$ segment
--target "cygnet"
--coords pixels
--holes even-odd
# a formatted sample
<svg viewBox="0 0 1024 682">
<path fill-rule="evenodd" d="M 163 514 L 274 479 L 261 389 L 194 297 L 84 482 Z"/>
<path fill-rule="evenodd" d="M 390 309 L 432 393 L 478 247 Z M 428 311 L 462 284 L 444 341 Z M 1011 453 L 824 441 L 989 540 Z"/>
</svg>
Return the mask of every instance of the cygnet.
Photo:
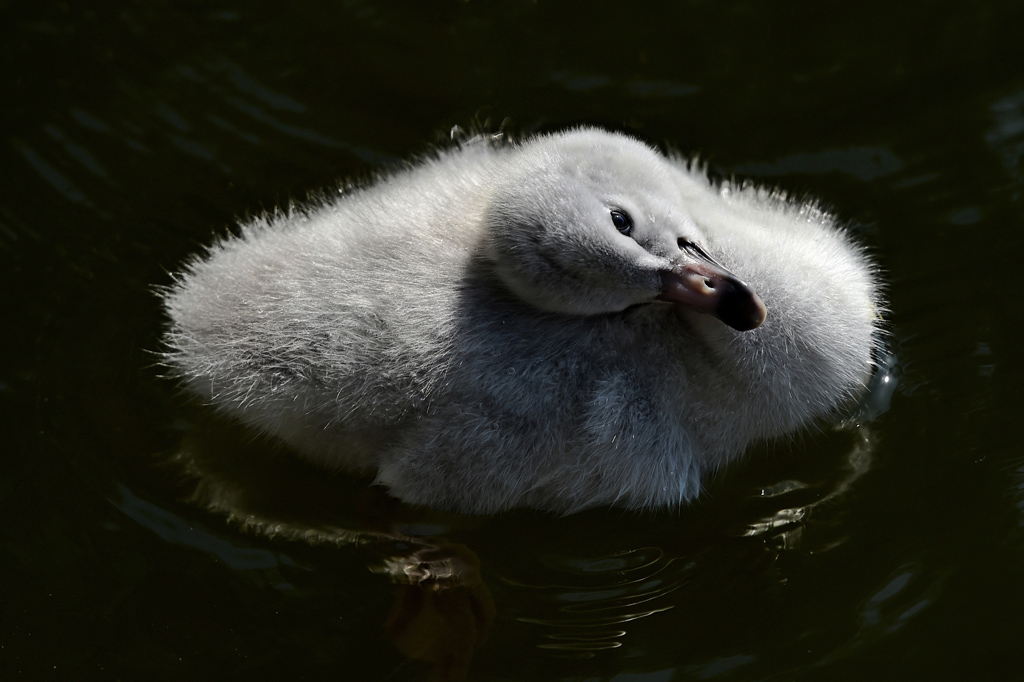
<svg viewBox="0 0 1024 682">
<path fill-rule="evenodd" d="M 751 442 L 777 437 L 835 413 L 862 390 L 872 370 L 881 304 L 876 270 L 861 248 L 818 206 L 755 187 L 712 183 L 696 164 L 660 153 L 630 136 L 584 128 L 514 141 L 476 137 L 338 195 L 253 220 L 191 262 L 163 293 L 169 320 L 164 362 L 189 390 L 228 415 L 284 441 L 295 453 L 330 470 L 370 472 L 404 502 L 471 513 L 491 513 L 522 506 L 567 513 L 598 505 L 646 508 L 682 505 L 698 495 L 704 477 L 741 455 Z"/>
</svg>

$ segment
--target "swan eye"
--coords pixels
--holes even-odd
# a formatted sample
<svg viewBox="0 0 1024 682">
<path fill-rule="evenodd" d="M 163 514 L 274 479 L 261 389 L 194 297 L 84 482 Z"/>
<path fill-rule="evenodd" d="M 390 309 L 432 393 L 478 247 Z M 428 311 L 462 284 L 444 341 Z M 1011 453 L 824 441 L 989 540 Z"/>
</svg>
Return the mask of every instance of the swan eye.
<svg viewBox="0 0 1024 682">
<path fill-rule="evenodd" d="M 629 237 L 633 229 L 633 223 L 631 217 L 625 211 L 617 210 L 612 210 L 610 215 L 613 223 L 617 230 L 622 234 Z"/>
</svg>

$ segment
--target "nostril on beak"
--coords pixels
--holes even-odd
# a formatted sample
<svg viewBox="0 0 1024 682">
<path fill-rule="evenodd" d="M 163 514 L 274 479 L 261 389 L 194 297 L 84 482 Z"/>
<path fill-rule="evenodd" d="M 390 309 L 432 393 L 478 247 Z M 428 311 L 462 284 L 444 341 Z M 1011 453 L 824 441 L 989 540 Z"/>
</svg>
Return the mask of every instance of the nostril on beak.
<svg viewBox="0 0 1024 682">
<path fill-rule="evenodd" d="M 710 289 L 715 289 L 715 286 L 714 281 L 708 278 L 705 278 L 704 281 L 705 286 Z"/>
</svg>

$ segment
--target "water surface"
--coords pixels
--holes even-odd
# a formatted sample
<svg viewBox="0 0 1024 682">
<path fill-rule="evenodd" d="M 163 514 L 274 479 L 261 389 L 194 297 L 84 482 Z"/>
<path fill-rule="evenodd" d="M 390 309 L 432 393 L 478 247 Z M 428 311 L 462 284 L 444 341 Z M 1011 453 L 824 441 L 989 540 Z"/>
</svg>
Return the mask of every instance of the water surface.
<svg viewBox="0 0 1024 682">
<path fill-rule="evenodd" d="M 1024 461 L 1020 447 L 1024 137 L 1024 13 L 1018 3 L 845 3 L 655 2 L 638 9 L 611 3 L 496 2 L 182 3 L 121 1 L 94 8 L 62 3 L 0 3 L 5 103 L 0 112 L 0 257 L 5 325 L 0 341 L 0 400 L 6 442 L 0 462 L 0 577 L 0 667 L 5 679 L 413 679 L 448 674 L 491 680 L 796 680 L 1017 679 L 1024 626 Z M 719 178 L 735 175 L 818 196 L 843 217 L 885 270 L 897 393 L 860 424 L 762 448 L 712 482 L 703 500 L 688 510 L 641 515 L 603 509 L 563 518 L 525 512 L 472 520 L 396 507 L 363 481 L 325 477 L 272 456 L 273 447 L 216 422 L 160 377 L 155 355 L 163 322 L 154 292 L 189 255 L 243 218 L 429 149 L 455 127 L 483 124 L 521 134 L 582 123 L 602 124 L 702 157 Z M 431 570 L 436 592 L 413 588 Z"/>
</svg>

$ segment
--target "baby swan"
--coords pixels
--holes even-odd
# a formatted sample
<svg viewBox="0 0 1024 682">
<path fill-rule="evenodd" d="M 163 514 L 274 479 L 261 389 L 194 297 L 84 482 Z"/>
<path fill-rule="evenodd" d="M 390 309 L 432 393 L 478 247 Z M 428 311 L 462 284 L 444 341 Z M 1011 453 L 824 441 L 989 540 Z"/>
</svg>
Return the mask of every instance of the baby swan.
<svg viewBox="0 0 1024 682">
<path fill-rule="evenodd" d="M 689 163 L 664 156 L 633 138 L 596 129 L 581 129 L 508 143 L 476 139 L 321 204 L 256 219 L 197 258 L 164 294 L 170 321 L 165 362 L 187 387 L 220 410 L 283 440 L 302 456 L 327 468 L 370 471 L 403 502 L 485 514 L 520 506 L 567 512 L 605 503 L 637 508 L 682 504 L 698 494 L 703 475 L 738 457 L 750 442 L 782 435 L 830 412 L 862 389 L 871 369 L 879 301 L 874 269 L 859 248 L 820 210 L 756 188 L 717 187 Z"/>
</svg>

